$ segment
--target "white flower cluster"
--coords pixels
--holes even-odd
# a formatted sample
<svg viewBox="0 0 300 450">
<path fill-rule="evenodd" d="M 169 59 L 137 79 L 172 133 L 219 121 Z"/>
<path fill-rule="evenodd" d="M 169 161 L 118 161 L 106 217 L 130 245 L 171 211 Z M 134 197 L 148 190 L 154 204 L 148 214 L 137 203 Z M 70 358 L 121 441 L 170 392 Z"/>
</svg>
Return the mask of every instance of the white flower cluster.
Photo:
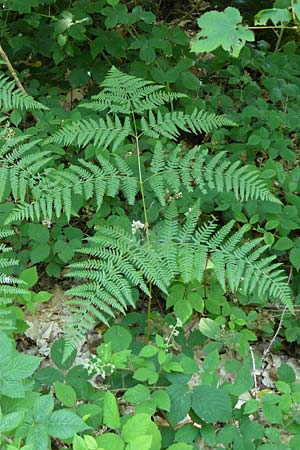
<svg viewBox="0 0 300 450">
<path fill-rule="evenodd" d="M 167 350 L 168 352 L 168 348 L 173 346 L 172 345 L 171 342 L 173 337 L 179 335 L 179 331 L 178 328 L 181 328 L 183 324 L 181 320 L 178 317 L 175 324 L 176 325 L 170 325 L 169 327 L 171 331 L 169 336 L 165 338 Z"/>
<path fill-rule="evenodd" d="M 170 193 L 169 189 L 166 189 L 166 194 L 168 203 L 170 203 L 174 198 L 176 199 L 183 198 L 183 193 L 181 191 L 174 194 L 175 195 L 170 195 Z"/>
<path fill-rule="evenodd" d="M 145 228 L 145 225 L 141 222 L 138 220 L 137 221 L 133 220 L 132 223 L 131 227 L 133 236 L 137 231 L 142 230 Z"/>
<path fill-rule="evenodd" d="M 5 131 L 5 134 L 2 135 L 2 137 L 4 140 L 8 140 L 14 137 L 15 133 L 14 129 L 9 127 L 7 127 Z"/>
<path fill-rule="evenodd" d="M 105 376 L 110 376 L 115 370 L 115 365 L 109 362 L 105 362 L 100 359 L 100 358 L 95 356 L 85 364 L 85 367 L 88 371 L 89 375 L 96 376 L 100 376 L 103 380 L 107 377 Z"/>
<path fill-rule="evenodd" d="M 193 208 L 191 207 L 189 207 L 187 212 L 184 213 L 185 216 L 187 216 L 191 213 L 189 212 L 192 212 Z"/>
</svg>

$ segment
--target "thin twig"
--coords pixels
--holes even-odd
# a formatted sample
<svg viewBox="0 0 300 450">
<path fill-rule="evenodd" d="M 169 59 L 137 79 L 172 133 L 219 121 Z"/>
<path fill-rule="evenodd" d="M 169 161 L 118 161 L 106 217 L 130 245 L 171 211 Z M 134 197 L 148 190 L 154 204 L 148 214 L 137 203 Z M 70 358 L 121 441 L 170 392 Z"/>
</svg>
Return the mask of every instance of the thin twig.
<svg viewBox="0 0 300 450">
<path fill-rule="evenodd" d="M 264 360 L 268 354 L 278 335 L 282 326 L 282 325 L 287 308 L 287 306 L 286 304 L 282 312 L 278 326 L 276 331 L 274 335 L 266 349 L 264 350 L 262 358 L 262 361 L 265 361 Z M 290 283 L 292 278 L 293 270 L 292 266 L 291 265 L 288 280 L 288 284 Z"/>
<path fill-rule="evenodd" d="M 252 374 L 254 382 L 254 385 L 255 399 L 258 400 L 258 391 L 259 391 L 257 382 L 256 373 L 256 368 L 255 359 L 252 347 L 250 345 L 250 351 L 252 362 Z"/>
<path fill-rule="evenodd" d="M 1 45 L 0 46 L 0 55 L 1 57 L 7 65 L 7 66 L 17 85 L 20 90 L 26 95 L 28 95 L 20 80 L 9 59 L 7 55 L 3 49 Z"/>
</svg>

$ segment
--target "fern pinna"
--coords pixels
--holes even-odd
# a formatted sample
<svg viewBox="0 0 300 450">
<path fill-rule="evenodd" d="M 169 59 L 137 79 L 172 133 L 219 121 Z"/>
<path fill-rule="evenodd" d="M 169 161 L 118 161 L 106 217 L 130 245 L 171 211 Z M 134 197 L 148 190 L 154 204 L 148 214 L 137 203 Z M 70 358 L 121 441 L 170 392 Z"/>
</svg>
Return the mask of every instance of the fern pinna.
<svg viewBox="0 0 300 450">
<path fill-rule="evenodd" d="M 13 230 L 4 229 L 0 229 L 0 330 L 7 332 L 11 332 L 15 329 L 16 315 L 6 307 L 11 304 L 16 297 L 21 294 L 27 294 L 28 292 L 25 288 L 26 283 L 14 276 L 8 275 L 7 271 L 15 268 L 20 263 L 17 259 L 8 255 L 6 255 L 13 251 L 11 247 L 5 244 L 4 240 L 14 235 Z"/>
<path fill-rule="evenodd" d="M 246 295 L 255 292 L 280 300 L 292 310 L 291 298 L 284 273 L 272 256 L 263 257 L 262 253 L 269 247 L 261 244 L 261 239 L 248 240 L 246 235 L 248 228 L 247 224 L 238 230 L 232 221 L 219 229 L 215 220 L 199 226 L 199 203 L 177 213 L 176 201 L 170 202 L 169 193 L 193 194 L 194 198 L 200 198 L 208 192 L 231 193 L 240 201 L 257 200 L 280 203 L 260 179 L 258 170 L 241 165 L 240 161 L 232 162 L 225 153 L 210 154 L 204 144 L 189 149 L 177 142 L 181 133 L 209 133 L 213 128 L 236 125 L 227 118 L 195 109 L 191 114 L 174 107 L 186 95 L 166 92 L 163 86 L 128 75 L 112 68 L 102 84 L 100 93 L 78 106 L 86 113 L 84 119 L 67 123 L 41 143 L 32 144 L 32 151 L 25 137 L 24 143 L 12 140 L 8 146 L 4 143 L 2 153 L 2 176 L 6 181 L 2 196 L 12 194 L 16 206 L 7 219 L 7 223 L 19 220 L 52 220 L 64 213 L 68 219 L 79 211 L 75 199 L 80 197 L 85 206 L 89 201 L 96 210 L 101 210 L 103 199 L 115 198 L 122 208 L 126 202 L 126 213 L 132 221 L 135 204 L 142 198 L 140 214 L 144 214 L 144 240 L 119 227 L 100 225 L 95 235 L 79 251 L 83 257 L 69 266 L 68 276 L 81 279 L 79 284 L 68 291 L 70 308 L 73 314 L 67 326 L 70 349 L 97 320 L 105 322 L 117 312 L 124 313 L 129 305 L 134 306 L 133 289 L 137 288 L 146 295 L 150 295 L 148 284 L 155 285 L 165 293 L 173 279 L 181 279 L 185 284 L 194 279 L 201 281 L 208 259 L 214 268 L 216 276 L 224 291 L 229 290 L 236 292 L 241 289 Z M 36 145 L 47 148 L 48 144 L 83 149 L 91 145 L 94 149 L 95 158 L 74 158 L 67 166 L 63 161 L 57 169 L 47 153 L 30 168 L 32 177 L 26 164 Z M 167 210 L 148 223 L 147 210 L 150 204 L 154 208 Z M 18 188 L 13 188 L 11 180 L 16 171 Z"/>
</svg>

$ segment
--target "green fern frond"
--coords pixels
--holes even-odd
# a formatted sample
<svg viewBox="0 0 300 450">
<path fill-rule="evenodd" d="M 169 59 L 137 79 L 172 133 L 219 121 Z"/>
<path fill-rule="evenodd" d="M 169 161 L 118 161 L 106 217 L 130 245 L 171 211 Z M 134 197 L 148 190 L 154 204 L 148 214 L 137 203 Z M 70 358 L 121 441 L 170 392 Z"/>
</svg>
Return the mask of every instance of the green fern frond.
<svg viewBox="0 0 300 450">
<path fill-rule="evenodd" d="M 125 74 L 113 67 L 108 73 L 105 79 L 101 85 L 102 89 L 98 95 L 92 97 L 92 101 L 88 102 L 84 102 L 81 106 L 99 112 L 109 109 L 109 113 L 130 115 L 134 111 L 135 114 L 144 114 L 144 111 L 156 109 L 163 104 L 171 102 L 179 98 L 187 97 L 185 94 L 177 93 L 168 93 L 164 91 L 165 87 L 146 80 Z"/>
<path fill-rule="evenodd" d="M 26 134 L 16 137 L 6 138 L 1 132 L 0 137 L 0 201 L 4 201 L 4 193 L 6 196 L 13 195 L 15 201 L 19 200 L 23 203 L 26 196 L 32 188 L 38 174 L 52 159 L 49 151 L 42 151 L 38 145 L 41 140 L 32 140 L 27 142 L 30 137 Z"/>
<path fill-rule="evenodd" d="M 97 121 L 93 119 L 88 119 L 74 122 L 69 125 L 64 126 L 61 130 L 57 131 L 49 140 L 50 142 L 67 145 L 74 144 L 74 143 L 81 147 L 84 147 L 91 143 L 97 147 L 104 149 L 112 145 L 112 151 L 116 150 L 121 143 L 125 140 L 125 138 L 133 134 L 131 124 L 129 119 L 125 118 L 123 124 L 117 115 L 112 117 L 108 116 L 105 119 L 99 118 Z"/>
<path fill-rule="evenodd" d="M 16 296 L 29 293 L 28 291 L 19 286 L 26 283 L 11 275 L 7 275 L 7 269 L 12 269 L 18 265 L 19 261 L 12 257 L 5 256 L 5 253 L 11 252 L 12 248 L 1 242 L 0 247 L 0 331 L 11 332 L 14 328 L 14 320 L 6 307 L 11 304 Z M 0 241 L 14 235 L 13 230 L 0 229 Z"/>
<path fill-rule="evenodd" d="M 262 257 L 262 254 L 268 247 L 264 245 L 256 249 L 256 246 L 260 244 L 261 240 L 257 239 L 243 243 L 242 239 L 245 233 L 248 229 L 248 225 L 243 227 L 233 235 L 229 235 L 234 225 L 233 220 L 220 229 L 206 242 L 214 267 L 217 278 L 225 291 L 227 282 L 230 290 L 234 292 L 240 289 L 246 294 L 250 294 L 257 290 L 257 296 L 266 296 L 271 299 L 277 300 L 284 304 L 293 312 L 293 307 L 291 297 L 291 292 L 287 283 L 287 277 L 280 263 L 274 263 L 275 256 Z"/>
<path fill-rule="evenodd" d="M 181 131 L 197 134 L 203 132 L 207 133 L 218 127 L 227 126 L 235 126 L 234 122 L 222 116 L 218 116 L 213 113 L 210 113 L 195 109 L 192 114 L 187 114 L 181 111 L 177 111 L 169 112 L 164 114 L 159 111 L 157 111 L 156 115 L 150 110 L 148 119 L 142 117 L 141 122 L 141 128 L 144 134 L 153 138 L 159 138 L 160 136 L 164 136 L 170 139 L 177 139 Z"/>
<path fill-rule="evenodd" d="M 13 109 L 28 110 L 36 110 L 49 109 L 37 101 L 36 101 L 30 96 L 24 93 L 18 88 L 16 86 L 14 81 L 10 81 L 4 74 L 0 74 L 0 109 L 4 111 L 8 111 Z"/>
<path fill-rule="evenodd" d="M 185 189 L 190 192 L 194 191 L 197 186 L 203 194 L 213 190 L 220 192 L 232 192 L 238 200 L 245 201 L 250 199 L 268 201 L 275 203 L 281 203 L 267 188 L 262 180 L 259 179 L 259 171 L 250 169 L 246 166 L 241 166 L 240 160 L 232 164 L 226 157 L 226 152 L 221 152 L 214 156 L 209 155 L 207 149 L 197 146 L 182 155 L 183 151 L 180 146 L 176 146 L 169 155 L 165 153 L 161 144 L 156 144 L 150 169 L 152 173 L 149 177 L 145 179 L 145 183 L 149 183 L 155 195 L 163 206 L 166 204 L 165 194 L 167 189 L 176 192 L 182 191 Z"/>
<path fill-rule="evenodd" d="M 85 317 L 80 322 L 80 327 L 93 324 L 93 318 L 107 323 L 107 317 L 113 317 L 116 311 L 124 314 L 129 305 L 134 306 L 135 302 L 132 291 L 136 286 L 146 294 L 150 294 L 146 283 L 151 282 L 166 293 L 170 278 L 159 256 L 155 251 L 147 249 L 132 235 L 117 227 L 104 226 L 99 229 L 94 237 L 87 239 L 88 245 L 77 251 L 85 256 L 81 261 L 74 263 L 69 266 L 71 270 L 66 276 L 82 280 L 80 284 L 66 292 L 72 297 L 68 302 L 73 316 L 78 317 L 84 313 Z M 75 336 L 82 336 L 81 331 L 77 330 Z M 74 328 L 67 324 L 66 331 Z"/>
<path fill-rule="evenodd" d="M 125 162 L 118 156 L 111 162 L 104 158 L 99 156 L 99 165 L 82 160 L 77 161 L 82 165 L 72 165 L 64 170 L 48 169 L 38 183 L 32 186 L 32 193 L 33 201 L 30 203 L 18 203 L 8 217 L 6 223 L 10 223 L 17 220 L 29 220 L 51 219 L 53 212 L 57 218 L 64 212 L 69 220 L 73 210 L 74 196 L 79 195 L 86 201 L 95 197 L 97 211 L 101 206 L 104 195 L 115 197 L 120 188 L 131 206 L 134 204 L 136 195 L 138 190 L 138 182 L 132 171 Z"/>
</svg>

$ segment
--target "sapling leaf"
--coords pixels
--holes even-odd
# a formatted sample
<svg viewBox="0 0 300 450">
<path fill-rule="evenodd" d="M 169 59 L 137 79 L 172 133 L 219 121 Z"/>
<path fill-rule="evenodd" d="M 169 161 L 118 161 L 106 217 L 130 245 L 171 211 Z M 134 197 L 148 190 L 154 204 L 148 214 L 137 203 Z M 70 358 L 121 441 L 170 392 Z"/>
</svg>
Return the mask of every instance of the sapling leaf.
<svg viewBox="0 0 300 450">
<path fill-rule="evenodd" d="M 247 41 L 254 41 L 254 33 L 246 26 L 242 25 L 242 18 L 238 10 L 232 7 L 228 7 L 223 12 L 211 11 L 204 14 L 198 19 L 198 24 L 201 30 L 197 35 L 194 41 L 192 41 L 191 48 L 192 51 L 197 53 L 204 52 L 211 52 L 220 46 L 232 56 L 237 57 Z"/>
</svg>

